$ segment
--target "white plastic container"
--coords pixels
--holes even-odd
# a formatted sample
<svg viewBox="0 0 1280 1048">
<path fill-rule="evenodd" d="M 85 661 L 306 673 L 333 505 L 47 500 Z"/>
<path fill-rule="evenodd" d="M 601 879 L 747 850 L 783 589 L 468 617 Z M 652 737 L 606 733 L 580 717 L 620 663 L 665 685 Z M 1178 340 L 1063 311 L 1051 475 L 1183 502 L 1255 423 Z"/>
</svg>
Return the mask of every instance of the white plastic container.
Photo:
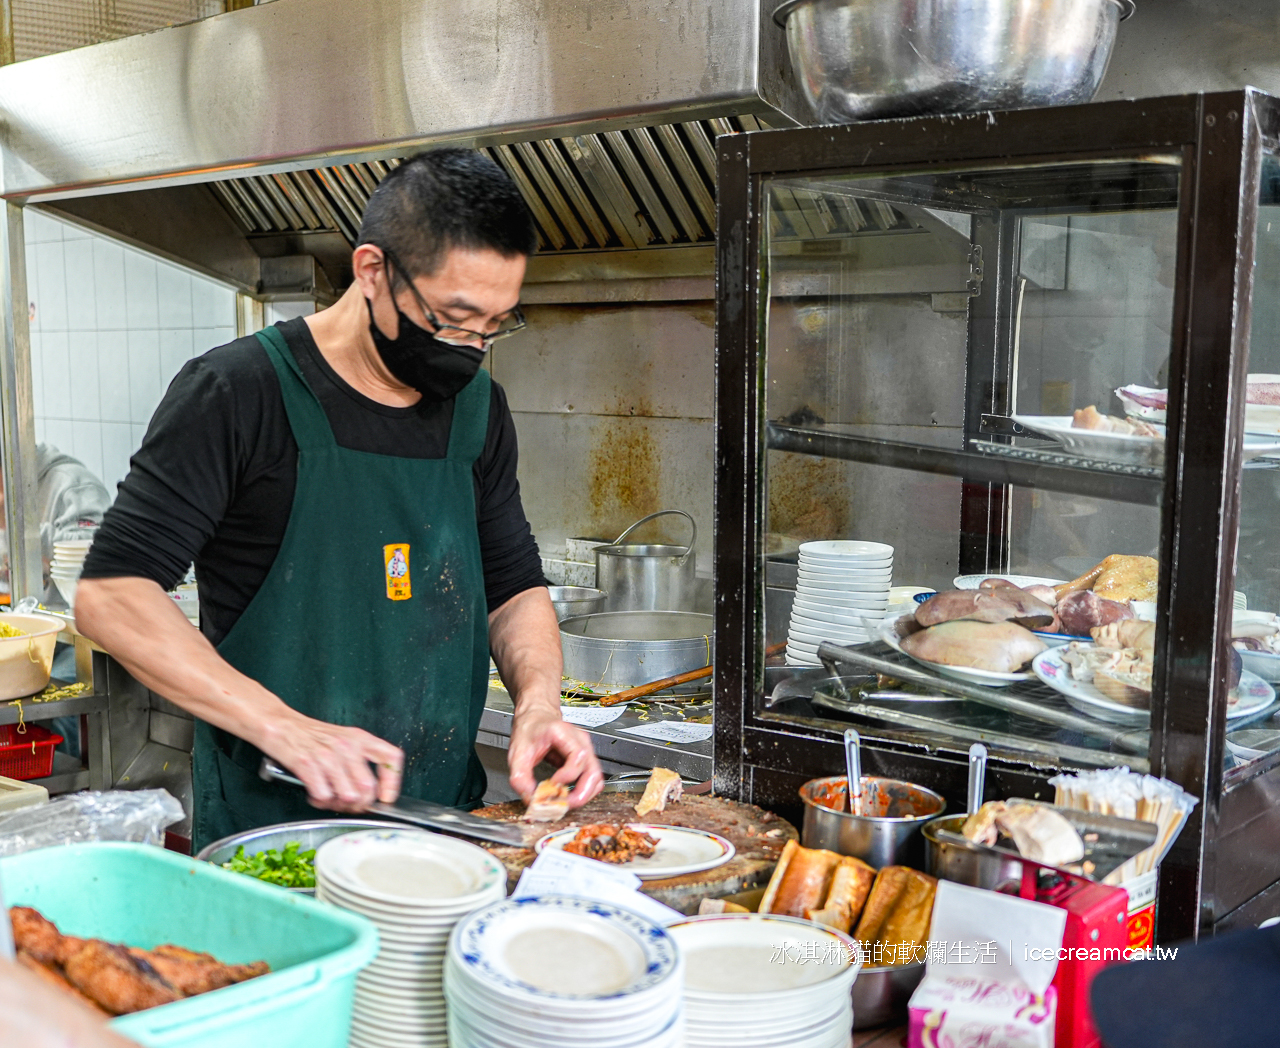
<svg viewBox="0 0 1280 1048">
<path fill-rule="evenodd" d="M 48 791 L 44 786 L 0 776 L 0 815 L 5 815 L 12 811 L 48 802 L 49 796 Z"/>
<path fill-rule="evenodd" d="M 57 618 L 36 614 L 7 614 L 0 617 L 0 621 L 24 631 L 24 636 L 0 638 L 0 701 L 28 696 L 43 690 L 49 683 L 57 634 L 65 628 L 65 623 Z"/>
</svg>

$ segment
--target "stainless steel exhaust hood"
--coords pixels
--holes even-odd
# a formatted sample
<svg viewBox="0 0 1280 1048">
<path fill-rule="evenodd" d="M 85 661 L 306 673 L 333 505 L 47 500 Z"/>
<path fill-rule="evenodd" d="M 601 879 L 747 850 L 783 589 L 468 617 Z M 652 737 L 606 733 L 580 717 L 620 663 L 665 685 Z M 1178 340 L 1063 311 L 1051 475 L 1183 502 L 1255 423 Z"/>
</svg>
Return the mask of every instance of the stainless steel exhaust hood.
<svg viewBox="0 0 1280 1048">
<path fill-rule="evenodd" d="M 785 40 L 763 10 L 771 0 L 511 0 L 497 5 L 487 0 L 278 0 L 196 22 L 0 68 L 0 190 L 6 198 L 49 199 L 151 185 L 205 182 L 253 169 L 255 174 L 392 159 L 440 142 L 485 146 L 750 114 L 769 114 L 784 124 L 806 110 L 786 71 Z"/>
<path fill-rule="evenodd" d="M 578 0 L 521 0 L 495 5 L 483 0 L 277 0 L 271 4 L 0 69 L 0 196 L 45 206 L 253 292 L 265 291 L 259 258 L 303 253 L 317 257 L 336 286 L 346 283 L 350 249 L 368 194 L 400 159 L 430 145 L 449 143 L 483 148 L 516 179 L 536 219 L 543 253 L 619 251 L 710 244 L 714 239 L 714 139 L 717 134 L 797 123 L 808 111 L 790 75 L 784 35 L 767 16 L 774 0 L 620 0 L 585 5 Z"/>
</svg>

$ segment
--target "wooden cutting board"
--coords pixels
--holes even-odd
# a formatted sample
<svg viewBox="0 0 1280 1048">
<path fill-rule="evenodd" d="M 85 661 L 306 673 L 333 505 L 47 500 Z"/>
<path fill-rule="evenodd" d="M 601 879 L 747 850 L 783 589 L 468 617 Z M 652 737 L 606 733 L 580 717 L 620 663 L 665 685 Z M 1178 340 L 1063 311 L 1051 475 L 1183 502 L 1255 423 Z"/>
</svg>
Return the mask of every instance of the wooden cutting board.
<svg viewBox="0 0 1280 1048">
<path fill-rule="evenodd" d="M 520 874 L 534 859 L 533 843 L 550 831 L 589 824 L 637 822 L 693 828 L 717 833 L 733 843 L 737 853 L 730 862 L 711 870 L 665 879 L 644 881 L 641 890 L 684 914 L 694 914 L 703 897 L 718 897 L 762 886 L 767 882 L 787 841 L 799 837 L 791 823 L 757 806 L 715 797 L 687 795 L 663 812 L 651 812 L 642 819 L 633 810 L 640 793 L 604 793 L 556 824 L 528 824 L 520 822 L 526 806 L 516 801 L 479 809 L 472 814 L 521 825 L 529 848 L 479 842 L 502 861 L 508 872 L 508 890 L 513 889 Z"/>
</svg>

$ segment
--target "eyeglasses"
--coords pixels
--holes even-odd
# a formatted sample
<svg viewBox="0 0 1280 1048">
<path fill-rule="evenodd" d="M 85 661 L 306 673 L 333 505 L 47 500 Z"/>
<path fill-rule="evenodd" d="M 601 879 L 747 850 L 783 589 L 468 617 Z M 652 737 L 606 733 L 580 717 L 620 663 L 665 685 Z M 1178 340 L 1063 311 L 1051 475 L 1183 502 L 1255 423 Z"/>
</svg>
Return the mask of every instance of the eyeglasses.
<svg viewBox="0 0 1280 1048">
<path fill-rule="evenodd" d="M 483 333 L 441 322 L 427 304 L 404 268 L 389 250 L 381 248 L 387 267 L 389 287 L 394 288 L 391 272 L 392 266 L 408 286 L 429 325 L 433 328 L 433 335 L 442 342 L 453 345 L 469 345 L 479 341 L 486 352 L 493 343 L 516 333 L 527 327 L 527 321 L 518 305 L 499 322 L 496 331 L 489 333 Z"/>
</svg>

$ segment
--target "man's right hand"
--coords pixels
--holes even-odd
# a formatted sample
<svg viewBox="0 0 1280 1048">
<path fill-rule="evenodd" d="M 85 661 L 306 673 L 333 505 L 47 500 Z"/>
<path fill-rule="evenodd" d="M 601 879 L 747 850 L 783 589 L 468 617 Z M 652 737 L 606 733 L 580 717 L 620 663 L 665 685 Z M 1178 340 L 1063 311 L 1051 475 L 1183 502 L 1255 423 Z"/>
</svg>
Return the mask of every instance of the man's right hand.
<svg viewBox="0 0 1280 1048">
<path fill-rule="evenodd" d="M 318 808 L 349 813 L 365 811 L 374 802 L 392 803 L 399 796 L 404 756 L 400 748 L 358 728 L 335 725 L 307 717 L 286 707 L 260 725 L 255 744 L 306 785 L 309 802 Z M 377 768 L 376 778 L 369 765 Z"/>
</svg>

